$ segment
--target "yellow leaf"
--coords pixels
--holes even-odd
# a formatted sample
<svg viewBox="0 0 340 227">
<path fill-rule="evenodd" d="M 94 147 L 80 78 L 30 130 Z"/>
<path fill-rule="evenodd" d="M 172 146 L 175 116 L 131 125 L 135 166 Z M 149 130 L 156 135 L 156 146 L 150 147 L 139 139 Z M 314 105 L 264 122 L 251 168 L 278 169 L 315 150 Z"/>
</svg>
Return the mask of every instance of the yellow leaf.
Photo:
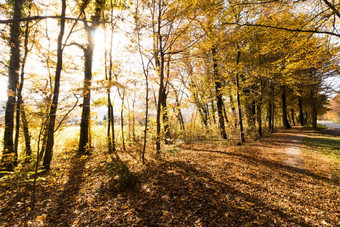
<svg viewBox="0 0 340 227">
<path fill-rule="evenodd" d="M 8 96 L 15 97 L 15 92 L 13 90 L 9 89 L 8 90 Z"/>
<path fill-rule="evenodd" d="M 46 218 L 46 216 L 37 216 L 36 219 L 36 221 L 44 221 Z"/>
</svg>

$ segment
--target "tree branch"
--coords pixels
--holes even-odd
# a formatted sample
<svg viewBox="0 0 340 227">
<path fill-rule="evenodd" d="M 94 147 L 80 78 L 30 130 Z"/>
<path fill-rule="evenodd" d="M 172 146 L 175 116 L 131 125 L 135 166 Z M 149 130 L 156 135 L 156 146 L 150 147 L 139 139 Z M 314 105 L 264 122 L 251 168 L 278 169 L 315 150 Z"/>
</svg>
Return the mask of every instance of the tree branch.
<svg viewBox="0 0 340 227">
<path fill-rule="evenodd" d="M 35 16 L 23 18 L 18 18 L 10 19 L 0 20 L 0 24 L 5 24 L 17 22 L 19 21 L 20 22 L 36 20 L 51 19 L 60 19 L 63 17 L 61 16 L 56 16 L 48 15 L 46 16 Z M 89 20 L 79 18 L 65 17 L 66 20 L 75 21 L 91 22 L 93 21 L 87 21 Z M 100 21 L 97 23 L 111 23 L 108 21 Z"/>
<path fill-rule="evenodd" d="M 256 24 L 246 23 L 242 24 L 234 23 L 225 23 L 222 25 L 237 25 L 241 27 L 247 26 L 252 27 L 256 27 L 269 28 L 274 29 L 287 31 L 294 32 L 310 33 L 321 34 L 325 34 L 335 36 L 340 38 L 340 34 L 334 32 L 324 31 L 315 30 L 309 29 L 294 29 L 282 27 L 272 26 L 273 25 Z"/>
<path fill-rule="evenodd" d="M 337 17 L 339 17 L 340 20 L 340 15 L 339 11 L 334 7 L 336 6 L 334 6 L 327 0 L 323 0 L 323 1 L 334 13 Z"/>
<path fill-rule="evenodd" d="M 77 99 L 75 104 L 74 105 L 63 117 L 54 131 L 54 133 L 58 130 L 63 122 L 70 113 L 74 110 L 78 103 L 79 99 L 75 93 L 74 95 L 76 98 Z"/>
</svg>

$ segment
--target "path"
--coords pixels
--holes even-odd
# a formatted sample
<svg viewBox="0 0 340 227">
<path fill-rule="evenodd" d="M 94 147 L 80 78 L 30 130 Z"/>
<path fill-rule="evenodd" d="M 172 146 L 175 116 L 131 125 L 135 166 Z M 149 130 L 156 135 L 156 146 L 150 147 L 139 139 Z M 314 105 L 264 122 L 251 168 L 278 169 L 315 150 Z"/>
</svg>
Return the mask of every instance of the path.
<svg viewBox="0 0 340 227">
<path fill-rule="evenodd" d="M 318 123 L 323 125 L 327 127 L 327 129 L 323 130 L 327 133 L 331 133 L 332 134 L 339 135 L 340 137 L 340 123 L 336 123 L 331 121 L 318 121 Z"/>
<path fill-rule="evenodd" d="M 285 161 L 284 161 L 286 165 L 300 169 L 303 169 L 303 162 L 301 156 L 302 151 L 301 150 L 303 134 L 299 130 L 299 129 L 294 128 L 296 129 L 291 129 L 287 134 L 286 140 L 287 144 L 285 148 L 285 154 L 288 156 Z"/>
</svg>

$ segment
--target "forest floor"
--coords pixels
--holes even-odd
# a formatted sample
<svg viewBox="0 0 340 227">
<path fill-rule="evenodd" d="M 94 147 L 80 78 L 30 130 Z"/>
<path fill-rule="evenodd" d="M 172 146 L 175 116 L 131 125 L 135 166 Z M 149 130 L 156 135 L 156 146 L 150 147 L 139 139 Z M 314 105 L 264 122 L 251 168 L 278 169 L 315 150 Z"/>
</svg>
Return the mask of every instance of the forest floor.
<svg viewBox="0 0 340 227">
<path fill-rule="evenodd" d="M 94 150 L 90 156 L 73 156 L 71 151 L 56 153 L 52 168 L 49 172 L 40 176 L 38 180 L 34 216 L 29 206 L 32 182 L 25 184 L 11 180 L 2 180 L 0 194 L 0 226 L 20 226 L 26 224 L 30 226 L 336 226 L 340 224 L 339 156 L 340 142 L 339 137 L 325 135 L 302 128 L 294 128 L 254 142 L 250 142 L 239 146 L 219 141 L 204 141 L 167 146 L 161 156 L 148 155 L 145 166 L 139 160 L 138 147 L 130 147 L 128 152 L 120 154 L 121 161 L 117 164 L 112 159 L 108 160 L 108 154 Z M 319 147 L 323 141 L 326 147 Z"/>
</svg>

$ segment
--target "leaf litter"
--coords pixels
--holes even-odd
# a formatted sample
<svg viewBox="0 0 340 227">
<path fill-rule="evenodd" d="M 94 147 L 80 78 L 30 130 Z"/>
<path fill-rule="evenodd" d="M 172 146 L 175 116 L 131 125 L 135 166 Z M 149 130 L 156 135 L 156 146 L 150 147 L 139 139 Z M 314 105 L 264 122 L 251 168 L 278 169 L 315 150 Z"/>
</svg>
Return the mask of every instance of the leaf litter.
<svg viewBox="0 0 340 227">
<path fill-rule="evenodd" d="M 4 184 L 0 191 L 0 226 L 19 226 L 25 223 L 29 226 L 106 226 L 110 225 L 123 226 L 251 226 L 339 226 L 339 184 L 330 177 L 329 169 L 320 169 L 325 163 L 318 169 L 307 161 L 303 161 L 303 169 L 285 164 L 287 157 L 284 147 L 291 146 L 291 131 L 276 134 L 272 137 L 239 146 L 221 144 L 217 145 L 206 142 L 178 145 L 175 153 L 165 154 L 161 157 L 154 157 L 152 147 L 149 147 L 146 166 L 138 160 L 139 147 L 130 147 L 127 153 L 120 153 L 121 161 L 117 164 L 104 152 L 95 150 L 91 156 L 78 157 L 63 153 L 57 154 L 51 170 L 37 185 L 37 200 L 33 217 L 29 206 L 31 185 L 27 184 L 14 187 Z"/>
</svg>

